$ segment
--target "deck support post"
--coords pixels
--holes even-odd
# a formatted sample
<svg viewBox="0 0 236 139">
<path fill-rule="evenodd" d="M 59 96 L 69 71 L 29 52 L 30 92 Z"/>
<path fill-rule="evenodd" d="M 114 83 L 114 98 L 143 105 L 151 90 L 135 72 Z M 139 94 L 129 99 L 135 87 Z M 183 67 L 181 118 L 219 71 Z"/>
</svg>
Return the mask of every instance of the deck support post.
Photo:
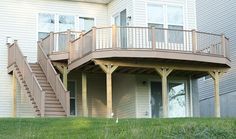
<svg viewBox="0 0 236 139">
<path fill-rule="evenodd" d="M 82 73 L 82 105 L 83 115 L 84 117 L 88 117 L 88 113 L 87 98 L 87 77 L 86 73 Z"/>
<path fill-rule="evenodd" d="M 13 90 L 13 104 L 12 107 L 13 105 L 12 110 L 12 116 L 15 117 L 16 117 L 16 84 L 17 84 L 15 72 L 13 71 L 12 85 L 12 90 L 13 88 L 12 92 Z"/>
<path fill-rule="evenodd" d="M 66 89 L 68 88 L 68 71 L 67 66 L 63 66 L 63 83 Z"/>
<path fill-rule="evenodd" d="M 167 79 L 168 75 L 173 71 L 173 69 L 165 67 L 161 67 L 163 68 L 155 68 L 155 69 L 161 77 L 162 81 L 162 97 L 163 113 L 163 118 L 168 118 L 168 98 L 167 83 L 168 85 Z"/>
<path fill-rule="evenodd" d="M 113 115 L 111 114 L 113 114 L 112 109 L 112 73 L 119 67 L 111 64 L 104 65 L 106 64 L 99 64 L 100 68 L 106 73 L 106 87 L 107 103 L 107 118 L 112 118 Z"/>
<path fill-rule="evenodd" d="M 220 110 L 220 97 L 219 86 L 219 82 L 220 78 L 223 74 L 225 72 L 219 71 L 210 71 L 208 72 L 211 77 L 213 78 L 214 82 L 214 91 L 215 101 L 214 105 L 215 111 L 214 110 L 215 115 L 213 116 L 217 117 L 221 117 Z"/>
</svg>

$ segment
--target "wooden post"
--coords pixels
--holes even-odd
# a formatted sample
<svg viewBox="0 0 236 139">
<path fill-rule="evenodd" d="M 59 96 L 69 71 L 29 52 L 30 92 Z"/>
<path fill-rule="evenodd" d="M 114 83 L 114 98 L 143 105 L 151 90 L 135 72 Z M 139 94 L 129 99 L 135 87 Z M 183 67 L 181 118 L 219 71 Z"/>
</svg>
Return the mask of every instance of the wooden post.
<svg viewBox="0 0 236 139">
<path fill-rule="evenodd" d="M 82 73 L 82 105 L 83 115 L 84 117 L 88 117 L 88 113 L 87 98 L 87 80 L 86 73 Z"/>
<path fill-rule="evenodd" d="M 68 83 L 68 72 L 69 74 L 67 65 L 59 62 L 53 62 L 53 64 L 52 62 L 53 66 L 55 66 L 63 76 L 62 81 L 65 88 L 67 89 Z"/>
<path fill-rule="evenodd" d="M 223 72 L 221 71 L 210 71 L 208 72 L 211 77 L 213 78 L 214 82 L 214 87 L 215 103 L 215 117 L 221 117 L 220 110 L 220 97 L 219 86 L 219 82 L 220 78 L 223 74 Z"/>
<path fill-rule="evenodd" d="M 197 47 L 197 34 L 195 29 L 193 29 L 192 32 L 192 49 L 193 53 L 196 53 Z"/>
<path fill-rule="evenodd" d="M 83 31 L 80 35 L 81 43 L 82 45 L 80 47 L 80 52 L 79 50 L 80 55 L 79 53 L 81 59 L 82 56 L 83 58 L 83 51 L 84 47 L 83 46 L 84 42 L 83 44 Z"/>
<path fill-rule="evenodd" d="M 15 72 L 13 72 L 13 78 L 12 83 L 13 95 L 12 93 L 13 97 L 13 101 L 12 114 L 13 117 L 16 117 L 16 84 L 17 82 L 16 81 Z"/>
<path fill-rule="evenodd" d="M 65 52 L 68 52 L 70 47 L 71 35 L 71 30 L 69 28 L 67 31 L 67 45 L 65 50 L 67 51 Z"/>
<path fill-rule="evenodd" d="M 101 64 L 98 66 L 100 66 L 102 70 L 106 73 L 106 86 L 107 102 L 107 118 L 112 118 L 112 112 L 113 114 L 112 109 L 112 74 L 118 67 L 119 66 L 115 66 L 110 64 L 106 65 Z"/>
<path fill-rule="evenodd" d="M 156 48 L 156 31 L 155 27 L 153 27 L 151 28 L 152 32 L 151 30 L 152 34 L 152 49 L 155 50 Z"/>
<path fill-rule="evenodd" d="M 117 29 L 116 25 L 112 25 L 112 49 L 115 49 L 117 46 L 117 38 L 116 33 L 117 35 L 116 31 L 117 33 Z"/>
<path fill-rule="evenodd" d="M 66 89 L 67 89 L 68 83 L 68 71 L 67 66 L 63 66 L 63 83 Z"/>
<path fill-rule="evenodd" d="M 92 30 L 93 35 L 92 38 L 93 42 L 92 43 L 92 51 L 96 51 L 96 27 L 93 27 Z"/>
<path fill-rule="evenodd" d="M 162 97 L 163 113 L 163 118 L 168 118 L 168 97 L 167 82 L 167 78 L 169 74 L 174 70 L 172 69 L 163 67 L 161 68 L 155 68 L 157 72 L 158 72 L 161 77 L 162 81 Z"/>
<path fill-rule="evenodd" d="M 107 116 L 108 118 L 112 118 L 112 73 L 108 72 L 107 74 L 106 72 L 106 83 L 107 97 Z"/>
<path fill-rule="evenodd" d="M 223 33 L 221 36 L 221 40 L 222 54 L 225 58 L 226 56 L 226 48 L 225 35 Z"/>
<path fill-rule="evenodd" d="M 54 33 L 52 32 L 50 32 L 50 37 L 49 35 L 50 39 L 50 43 L 49 54 L 51 54 L 54 50 L 55 49 L 54 46 Z"/>
</svg>

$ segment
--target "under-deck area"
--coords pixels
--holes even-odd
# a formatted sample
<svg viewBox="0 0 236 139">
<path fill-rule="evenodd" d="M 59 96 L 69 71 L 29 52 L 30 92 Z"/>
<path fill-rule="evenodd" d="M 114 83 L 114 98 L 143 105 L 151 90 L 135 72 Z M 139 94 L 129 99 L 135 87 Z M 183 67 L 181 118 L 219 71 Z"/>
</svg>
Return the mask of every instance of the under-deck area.
<svg viewBox="0 0 236 139">
<path fill-rule="evenodd" d="M 145 118 L 152 117 L 177 117 L 196 116 L 196 110 L 198 102 L 198 93 L 196 87 L 196 79 L 209 75 L 214 79 L 215 95 L 215 116 L 220 118 L 219 83 L 220 78 L 230 67 L 229 52 L 228 48 L 229 40 L 223 35 L 200 32 L 193 30 L 181 30 L 147 27 L 121 27 L 114 26 L 99 28 L 93 27 L 89 32 L 78 32 L 69 30 L 65 32 L 50 33 L 47 37 L 38 42 L 38 61 L 36 64 L 41 67 L 42 71 L 45 75 L 45 80 L 53 93 L 55 101 L 52 103 L 58 103 L 63 110 L 63 115 L 78 115 L 96 117 L 100 116 L 110 118 L 115 116 L 124 118 L 129 117 Z M 36 111 L 40 111 L 39 115 L 44 116 L 44 98 L 48 99 L 40 84 L 34 77 L 35 76 L 24 57 L 16 42 L 9 47 L 8 69 L 9 73 L 15 70 L 12 74 L 20 72 L 24 75 L 19 77 L 26 86 L 29 93 L 37 86 L 37 94 L 30 94 L 31 100 L 36 100 L 36 105 L 38 104 Z M 32 80 L 34 81 L 31 85 Z"/>
</svg>

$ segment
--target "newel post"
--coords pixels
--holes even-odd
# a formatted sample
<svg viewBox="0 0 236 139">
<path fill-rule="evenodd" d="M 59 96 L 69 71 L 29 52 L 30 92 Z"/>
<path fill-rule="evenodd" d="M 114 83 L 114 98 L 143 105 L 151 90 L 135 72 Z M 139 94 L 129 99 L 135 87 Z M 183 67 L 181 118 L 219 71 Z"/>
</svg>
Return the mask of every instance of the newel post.
<svg viewBox="0 0 236 139">
<path fill-rule="evenodd" d="M 16 63 L 16 52 L 17 40 L 14 40 L 14 60 Z"/>
<path fill-rule="evenodd" d="M 50 39 L 49 52 L 49 54 L 53 52 L 54 48 L 54 33 L 52 32 L 50 32 L 50 37 L 49 35 Z"/>
<path fill-rule="evenodd" d="M 156 32 L 155 27 L 153 27 L 151 28 L 152 36 L 152 49 L 155 50 L 156 48 Z"/>
<path fill-rule="evenodd" d="M 83 37 L 84 33 L 83 31 L 80 35 L 81 42 L 80 51 L 79 52 L 80 58 L 83 57 L 83 51 L 84 47 L 83 44 L 84 46 Z"/>
<path fill-rule="evenodd" d="M 222 54 L 225 58 L 226 56 L 226 44 L 225 39 L 226 39 L 224 34 L 221 34 L 221 40 Z"/>
<path fill-rule="evenodd" d="M 117 29 L 116 25 L 112 25 L 112 49 L 116 48 L 117 46 L 117 38 L 116 33 L 117 35 L 116 31 L 117 33 Z"/>
<path fill-rule="evenodd" d="M 67 117 L 70 116 L 70 91 L 67 91 L 66 94 L 66 108 L 67 110 L 66 111 Z"/>
<path fill-rule="evenodd" d="M 192 52 L 195 53 L 196 53 L 197 47 L 197 33 L 195 29 L 193 29 L 192 32 Z"/>
<path fill-rule="evenodd" d="M 41 110 L 40 108 L 41 117 L 44 117 L 45 115 L 45 92 L 43 90 L 41 98 Z"/>
<path fill-rule="evenodd" d="M 92 51 L 96 51 L 96 29 L 97 31 L 96 27 L 93 27 L 92 30 Z"/>
</svg>

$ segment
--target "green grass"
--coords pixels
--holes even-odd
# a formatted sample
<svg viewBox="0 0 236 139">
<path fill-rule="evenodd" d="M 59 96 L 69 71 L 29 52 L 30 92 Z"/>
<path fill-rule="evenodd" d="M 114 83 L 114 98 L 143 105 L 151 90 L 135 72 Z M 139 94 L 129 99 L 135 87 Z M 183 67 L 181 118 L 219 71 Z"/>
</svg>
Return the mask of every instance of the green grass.
<svg viewBox="0 0 236 139">
<path fill-rule="evenodd" d="M 189 139 L 195 138 L 198 139 L 210 139 L 208 138 L 217 139 L 236 139 L 236 119 L 220 119 L 208 118 L 204 119 L 200 118 L 172 119 L 120 119 L 119 123 L 115 123 L 116 119 L 80 118 L 15 118 L 17 119 L 9 118 L 2 118 L 0 121 L 0 139 L 42 139 L 77 139 L 79 138 L 84 139 L 88 138 L 95 139 L 132 139 L 157 139 L 161 138 L 180 139 L 184 138 Z"/>
</svg>

